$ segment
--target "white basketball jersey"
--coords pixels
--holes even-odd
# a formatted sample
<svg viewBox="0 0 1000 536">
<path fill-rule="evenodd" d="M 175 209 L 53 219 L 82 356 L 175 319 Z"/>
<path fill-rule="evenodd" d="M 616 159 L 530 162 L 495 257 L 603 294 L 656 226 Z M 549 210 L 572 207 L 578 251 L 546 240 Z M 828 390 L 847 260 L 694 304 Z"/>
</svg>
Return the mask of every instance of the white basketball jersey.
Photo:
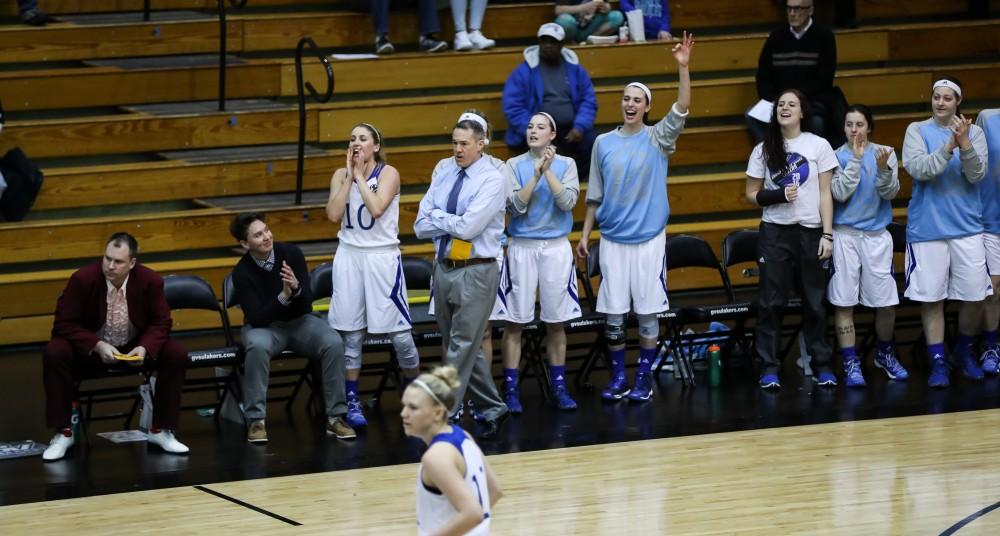
<svg viewBox="0 0 1000 536">
<path fill-rule="evenodd" d="M 431 445 L 438 442 L 447 442 L 459 450 L 465 461 L 465 482 L 481 505 L 484 513 L 482 521 L 466 534 L 477 536 L 488 535 L 490 522 L 490 501 L 486 478 L 484 457 L 478 446 L 460 427 L 452 425 L 452 432 L 440 434 L 431 440 Z M 425 535 L 434 533 L 455 515 L 456 511 L 447 498 L 438 489 L 428 489 L 422 481 L 422 465 L 417 474 L 417 513 L 418 535 Z"/>
<path fill-rule="evenodd" d="M 365 206 L 356 182 L 352 181 L 350 187 L 348 198 L 338 237 L 341 242 L 359 248 L 370 248 L 390 246 L 395 246 L 399 245 L 398 232 L 399 200 L 398 192 L 380 218 L 375 219 Z M 379 176 L 386 164 L 377 164 L 367 181 L 368 186 L 373 192 L 377 191 Z"/>
</svg>

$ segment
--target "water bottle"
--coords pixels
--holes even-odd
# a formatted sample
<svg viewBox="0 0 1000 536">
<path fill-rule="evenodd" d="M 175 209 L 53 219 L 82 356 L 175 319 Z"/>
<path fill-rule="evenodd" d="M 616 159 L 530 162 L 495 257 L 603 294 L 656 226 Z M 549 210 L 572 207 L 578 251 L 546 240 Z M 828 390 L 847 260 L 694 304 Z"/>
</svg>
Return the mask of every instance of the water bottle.
<svg viewBox="0 0 1000 536">
<path fill-rule="evenodd" d="M 80 432 L 80 403 L 75 399 L 72 403 L 71 418 L 71 431 L 74 437 L 77 437 Z"/>
<path fill-rule="evenodd" d="M 710 383 L 711 387 L 719 387 L 721 376 L 721 350 L 719 346 L 713 343 L 708 349 L 709 355 L 709 367 Z"/>
<path fill-rule="evenodd" d="M 618 39 L 619 43 L 627 43 L 630 37 L 629 33 L 629 29 L 627 23 L 624 23 L 619 29 L 619 34 Z"/>
</svg>

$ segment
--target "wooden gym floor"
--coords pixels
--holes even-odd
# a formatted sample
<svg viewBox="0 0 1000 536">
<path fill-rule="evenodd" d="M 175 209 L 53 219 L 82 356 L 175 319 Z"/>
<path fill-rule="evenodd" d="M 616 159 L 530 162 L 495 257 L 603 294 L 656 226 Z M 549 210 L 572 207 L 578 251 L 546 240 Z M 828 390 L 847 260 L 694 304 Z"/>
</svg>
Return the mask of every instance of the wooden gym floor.
<svg viewBox="0 0 1000 536">
<path fill-rule="evenodd" d="M 1000 512 L 991 512 L 1000 497 L 1000 472 L 995 468 L 996 448 L 1000 441 L 1000 412 L 990 410 L 713 434 L 497 455 L 489 457 L 507 494 L 494 511 L 493 533 L 500 534 L 804 534 L 1000 534 Z M 413 511 L 415 463 L 372 468 L 176 488 L 11 506 L 0 509 L 0 525 L 21 533 L 132 534 L 138 532 L 182 534 L 406 534 L 415 532 Z"/>
</svg>

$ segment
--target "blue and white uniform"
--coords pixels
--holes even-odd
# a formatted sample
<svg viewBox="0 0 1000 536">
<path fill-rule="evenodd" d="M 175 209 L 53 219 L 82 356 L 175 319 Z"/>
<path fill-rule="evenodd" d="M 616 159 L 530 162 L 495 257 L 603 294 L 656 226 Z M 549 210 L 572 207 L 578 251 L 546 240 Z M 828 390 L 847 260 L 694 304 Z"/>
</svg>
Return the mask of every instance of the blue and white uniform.
<svg viewBox="0 0 1000 536">
<path fill-rule="evenodd" d="M 557 196 L 553 194 L 544 176 L 539 178 L 527 204 L 517 195 L 534 176 L 536 163 L 530 151 L 509 160 L 501 170 L 513 191 L 508 199 L 507 210 L 510 217 L 507 229 L 510 238 L 502 282 L 509 306 L 508 320 L 516 323 L 525 324 L 534 321 L 536 288 L 539 292 L 541 305 L 540 320 L 549 323 L 561 323 L 581 315 L 572 246 L 567 237 L 573 226 L 573 209 L 579 197 L 579 181 L 575 160 L 557 154 L 550 166 L 550 170 L 559 180 L 563 188 Z"/>
<path fill-rule="evenodd" d="M 654 126 L 644 126 L 639 132 L 629 135 L 622 132 L 620 127 L 597 137 L 593 148 L 587 197 L 587 205 L 597 205 L 595 218 L 601 233 L 600 260 L 602 278 L 596 310 L 609 314 L 624 314 L 631 310 L 638 314 L 653 314 L 668 310 L 665 247 L 665 228 L 670 214 L 666 183 L 668 172 L 668 156 L 673 153 L 687 116 L 672 105 L 670 112 Z"/>
<path fill-rule="evenodd" d="M 908 210 L 905 296 L 916 301 L 933 302 L 949 299 L 980 302 L 993 292 L 987 270 L 984 240 L 983 208 L 978 184 L 986 176 L 987 146 L 983 130 L 975 125 L 970 126 L 969 135 L 972 147 L 964 151 L 956 147 L 949 152 L 946 146 L 954 133 L 931 118 L 908 125 L 903 148 L 903 165 L 913 179 L 913 191 Z"/>
<path fill-rule="evenodd" d="M 484 512 L 482 521 L 466 534 L 474 536 L 483 536 L 489 533 L 491 506 L 485 468 L 484 455 L 478 446 L 464 430 L 456 425 L 451 425 L 452 431 L 435 435 L 428 448 L 439 442 L 447 443 L 457 449 L 465 461 L 465 482 L 479 502 Z M 434 534 L 455 515 L 456 511 L 448 499 L 441 491 L 426 484 L 422 479 L 422 465 L 418 471 L 416 486 L 418 535 Z"/>
<path fill-rule="evenodd" d="M 975 124 L 982 129 L 985 137 L 988 149 L 988 167 L 986 176 L 979 184 L 980 197 L 983 210 L 984 238 L 987 254 L 987 264 L 990 275 L 1000 275 L 1000 109 L 989 109 L 980 111 Z"/>
<path fill-rule="evenodd" d="M 504 278 L 505 268 L 505 259 L 503 253 L 503 248 L 506 244 L 506 235 L 501 235 L 501 253 L 497 258 L 500 265 L 500 276 L 501 280 L 496 298 L 489 319 L 491 321 L 503 321 L 507 319 L 508 311 L 508 307 L 507 298 L 505 294 L 505 282 Z M 486 159 L 498 170 L 502 170 L 504 165 L 504 161 L 491 155 L 485 154 L 481 157 Z M 449 162 L 454 163 L 454 157 L 442 159 L 436 166 L 435 171 L 436 172 Z M 430 316 L 434 316 L 434 297 L 432 291 L 428 305 L 428 312 Z"/>
<path fill-rule="evenodd" d="M 845 144 L 836 151 L 839 167 L 834 171 L 831 188 L 835 202 L 834 211 L 833 274 L 829 283 L 828 300 L 835 306 L 852 307 L 860 303 L 867 307 L 887 307 L 899 304 L 897 287 L 893 274 L 893 240 L 886 227 L 892 220 L 891 201 L 899 192 L 898 162 L 893 148 L 869 143 L 860 159 L 855 156 L 849 144 Z M 884 148 L 890 150 L 886 169 L 879 168 L 876 159 L 877 150 Z"/>
<path fill-rule="evenodd" d="M 366 329 L 370 333 L 390 333 L 411 329 L 411 319 L 407 301 L 407 294 L 400 256 L 398 232 L 399 198 L 398 192 L 380 218 L 374 218 L 365 206 L 356 182 L 351 181 L 346 207 L 338 235 L 339 244 L 332 265 L 332 295 L 328 318 L 330 326 L 340 331 L 354 331 Z M 386 164 L 377 164 L 367 180 L 368 188 L 377 192 L 379 177 Z"/>
</svg>

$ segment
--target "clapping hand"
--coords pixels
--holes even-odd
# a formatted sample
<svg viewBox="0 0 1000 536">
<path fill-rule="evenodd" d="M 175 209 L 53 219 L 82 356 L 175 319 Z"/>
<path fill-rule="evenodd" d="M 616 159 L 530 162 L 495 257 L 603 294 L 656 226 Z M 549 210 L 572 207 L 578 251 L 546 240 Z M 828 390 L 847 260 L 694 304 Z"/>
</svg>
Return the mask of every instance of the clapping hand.
<svg viewBox="0 0 1000 536">
<path fill-rule="evenodd" d="M 960 148 L 967 148 L 970 143 L 968 135 L 972 123 L 971 120 L 967 119 L 962 115 L 956 115 L 952 120 L 951 129 L 953 133 L 953 138 L 954 144 Z"/>
<path fill-rule="evenodd" d="M 893 153 L 892 148 L 886 147 L 880 147 L 876 152 L 875 157 L 878 168 L 884 170 L 888 169 L 888 162 L 889 158 Z"/>
<path fill-rule="evenodd" d="M 864 151 L 867 140 L 864 132 L 859 131 L 855 133 L 851 140 L 851 146 L 852 152 L 855 158 L 861 159 L 864 155 Z"/>
<path fill-rule="evenodd" d="M 282 293 L 286 295 L 286 299 L 294 295 L 299 290 L 299 282 L 294 272 L 287 263 L 283 261 L 280 273 L 283 286 Z"/>
</svg>

